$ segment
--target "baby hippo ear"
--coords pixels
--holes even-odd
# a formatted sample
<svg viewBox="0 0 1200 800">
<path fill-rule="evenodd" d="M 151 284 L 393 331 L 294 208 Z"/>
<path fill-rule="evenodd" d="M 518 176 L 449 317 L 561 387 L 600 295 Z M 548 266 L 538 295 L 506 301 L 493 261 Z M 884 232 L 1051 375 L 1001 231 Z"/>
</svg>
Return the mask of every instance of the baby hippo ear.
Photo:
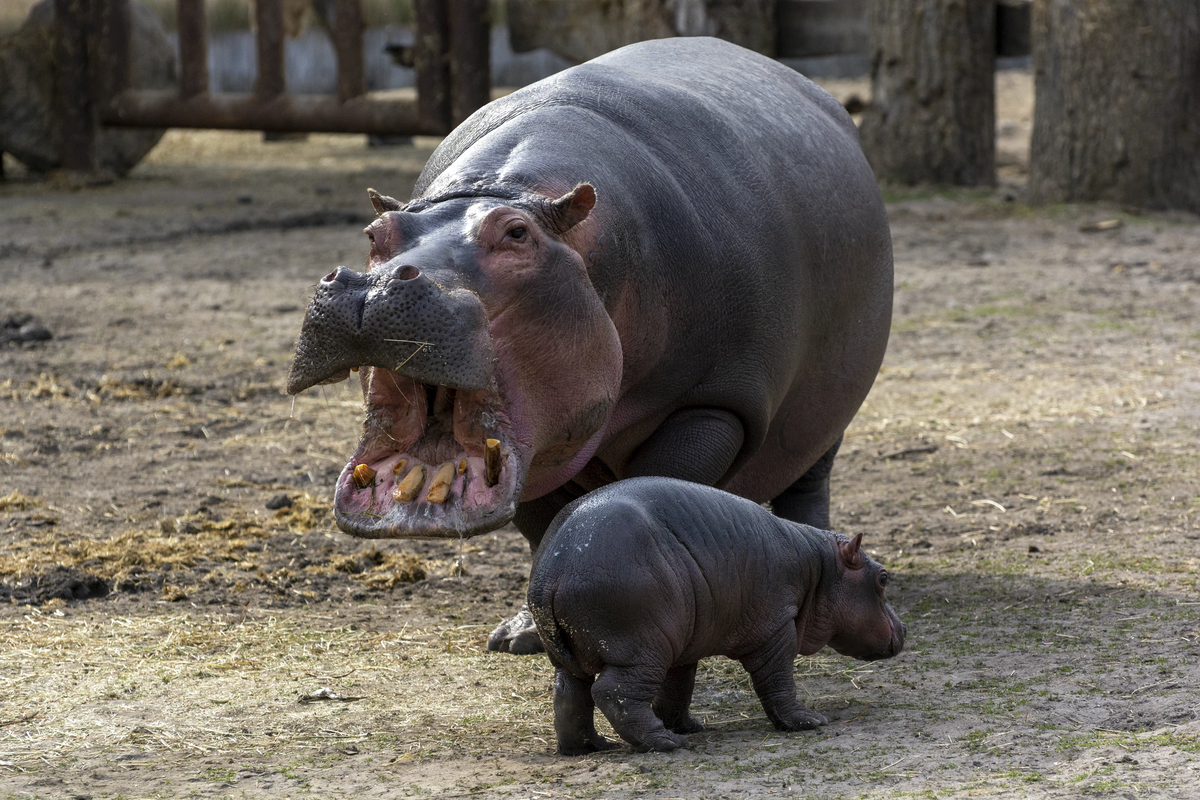
<svg viewBox="0 0 1200 800">
<path fill-rule="evenodd" d="M 561 234 L 566 232 L 587 218 L 596 203 L 596 190 L 591 184 L 585 182 L 577 185 L 572 191 L 553 201 L 548 204 L 548 215 L 552 226 L 556 233 Z"/>
<path fill-rule="evenodd" d="M 382 195 L 373 188 L 368 188 L 367 192 L 377 215 L 378 216 L 388 211 L 396 211 L 402 209 L 402 204 L 397 200 L 391 197 Z"/>
<path fill-rule="evenodd" d="M 854 538 L 844 541 L 839 541 L 839 549 L 843 560 L 848 568 L 853 569 L 857 569 L 861 567 L 863 563 L 863 556 L 861 550 L 862 533 L 858 533 Z"/>
</svg>

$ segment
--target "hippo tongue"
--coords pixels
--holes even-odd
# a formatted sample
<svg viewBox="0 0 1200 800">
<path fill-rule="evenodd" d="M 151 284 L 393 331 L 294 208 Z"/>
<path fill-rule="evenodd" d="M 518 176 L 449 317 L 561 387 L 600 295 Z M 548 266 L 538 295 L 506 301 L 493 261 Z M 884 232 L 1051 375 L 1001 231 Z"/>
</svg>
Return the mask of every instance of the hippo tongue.
<svg viewBox="0 0 1200 800">
<path fill-rule="evenodd" d="M 522 448 L 512 435 L 495 391 L 472 392 L 427 384 L 378 367 L 361 370 L 367 413 L 362 441 L 338 481 L 334 508 L 339 526 L 351 534 L 368 538 L 391 538 L 467 536 L 495 529 L 513 518 L 527 467 Z"/>
</svg>

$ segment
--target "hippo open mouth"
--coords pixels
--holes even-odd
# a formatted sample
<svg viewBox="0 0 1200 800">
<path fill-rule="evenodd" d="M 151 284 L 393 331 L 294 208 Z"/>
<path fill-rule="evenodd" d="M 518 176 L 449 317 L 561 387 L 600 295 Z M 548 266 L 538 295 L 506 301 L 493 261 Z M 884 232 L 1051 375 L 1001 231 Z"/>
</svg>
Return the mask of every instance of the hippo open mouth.
<svg viewBox="0 0 1200 800">
<path fill-rule="evenodd" d="M 426 383 L 379 367 L 363 367 L 360 372 L 366 407 L 363 438 L 338 479 L 335 498 L 335 522 L 348 533 L 365 538 L 443 537 L 454 532 L 468 536 L 497 528 L 511 520 L 523 487 L 525 471 L 519 448 L 496 390 L 471 391 Z"/>
</svg>

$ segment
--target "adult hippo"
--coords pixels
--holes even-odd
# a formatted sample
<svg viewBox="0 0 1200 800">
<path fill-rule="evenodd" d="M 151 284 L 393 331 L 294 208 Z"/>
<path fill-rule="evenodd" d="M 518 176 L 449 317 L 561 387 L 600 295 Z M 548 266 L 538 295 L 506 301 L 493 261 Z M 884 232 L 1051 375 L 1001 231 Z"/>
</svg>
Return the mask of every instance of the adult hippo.
<svg viewBox="0 0 1200 800">
<path fill-rule="evenodd" d="M 289 393 L 344 379 L 357 367 L 367 409 L 362 440 L 337 482 L 334 518 L 342 531 L 368 538 L 473 536 L 513 521 L 535 549 L 556 512 L 582 494 L 623 477 L 659 475 L 715 485 L 772 507 L 782 518 L 829 528 L 829 473 L 843 432 L 868 392 L 884 355 L 891 317 L 892 253 L 884 205 L 849 116 L 831 96 L 799 74 L 751 51 L 715 39 L 679 38 L 633 44 L 494 101 L 468 119 L 434 151 L 407 204 L 370 192 L 379 216 L 366 230 L 371 245 L 366 273 L 339 267 L 321 280 L 306 316 L 288 382 Z M 489 647 L 528 653 L 541 647 L 527 612 L 497 628 Z"/>
</svg>

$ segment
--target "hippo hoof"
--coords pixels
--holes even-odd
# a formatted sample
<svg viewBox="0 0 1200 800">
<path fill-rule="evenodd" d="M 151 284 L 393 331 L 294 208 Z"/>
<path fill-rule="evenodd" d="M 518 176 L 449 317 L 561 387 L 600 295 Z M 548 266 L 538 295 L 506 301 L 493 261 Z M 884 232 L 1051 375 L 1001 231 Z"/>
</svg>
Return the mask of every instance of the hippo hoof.
<svg viewBox="0 0 1200 800">
<path fill-rule="evenodd" d="M 692 734 L 702 732 L 704 729 L 702 723 L 690 716 L 684 720 L 668 726 L 668 729 L 678 734 Z"/>
<path fill-rule="evenodd" d="M 577 746 L 565 746 L 560 743 L 558 749 L 558 754 L 566 756 L 576 756 L 605 751 L 617 747 L 617 744 L 601 736 L 597 735 L 594 737 L 590 737 L 584 740 L 583 743 Z"/>
<path fill-rule="evenodd" d="M 776 726 L 779 730 L 788 731 L 793 731 L 812 730 L 828 723 L 827 718 L 822 715 L 813 712 L 805 711 L 801 711 L 796 713 L 789 717 L 778 722 Z"/>
<path fill-rule="evenodd" d="M 526 655 L 544 652 L 544 647 L 540 639 L 534 622 L 526 606 L 512 618 L 504 621 L 490 634 L 488 641 L 488 650 L 519 655 Z"/>
<path fill-rule="evenodd" d="M 664 730 L 659 733 L 634 746 L 635 750 L 639 752 L 669 752 L 688 746 L 688 740 L 683 736 Z"/>
</svg>

